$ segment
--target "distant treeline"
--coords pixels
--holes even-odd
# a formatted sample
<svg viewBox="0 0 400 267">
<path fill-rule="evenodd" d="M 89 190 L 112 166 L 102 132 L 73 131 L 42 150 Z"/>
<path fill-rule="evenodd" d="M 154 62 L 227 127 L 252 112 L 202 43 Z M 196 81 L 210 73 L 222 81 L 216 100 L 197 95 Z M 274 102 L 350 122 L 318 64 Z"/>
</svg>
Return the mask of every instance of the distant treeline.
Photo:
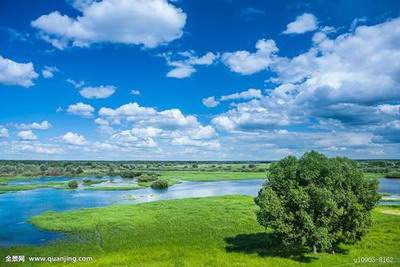
<svg viewBox="0 0 400 267">
<path fill-rule="evenodd" d="M 19 161 L 17 160 L 0 160 L 0 177 L 5 176 L 60 176 L 105 175 L 119 175 L 128 176 L 132 173 L 139 172 L 186 171 L 219 171 L 242 172 L 267 172 L 269 165 L 272 161 L 48 161 L 26 160 Z M 381 173 L 387 177 L 396 178 L 400 178 L 400 160 L 358 160 L 359 163 L 364 172 L 373 173 Z"/>
<path fill-rule="evenodd" d="M 364 172 L 375 173 L 381 173 L 385 175 L 385 177 L 390 178 L 400 178 L 400 160 L 360 160 L 358 161 L 364 171 Z"/>
<path fill-rule="evenodd" d="M 0 176 L 62 176 L 66 175 L 70 176 L 91 175 L 118 175 L 129 176 L 129 173 L 134 173 L 138 171 L 147 172 L 174 171 L 221 171 L 244 172 L 265 172 L 268 168 L 268 162 L 212 162 L 178 161 L 88 161 L 26 161 L 4 160 L 0 162 Z"/>
</svg>

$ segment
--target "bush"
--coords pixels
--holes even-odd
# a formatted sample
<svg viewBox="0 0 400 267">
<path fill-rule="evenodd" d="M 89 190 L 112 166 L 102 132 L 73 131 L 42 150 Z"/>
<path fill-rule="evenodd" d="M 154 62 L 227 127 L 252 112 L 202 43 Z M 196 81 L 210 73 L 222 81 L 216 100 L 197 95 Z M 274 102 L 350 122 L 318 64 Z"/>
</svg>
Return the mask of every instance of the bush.
<svg viewBox="0 0 400 267">
<path fill-rule="evenodd" d="M 140 176 L 143 175 L 143 172 L 124 172 L 120 173 L 120 176 L 124 178 L 135 178 Z"/>
<path fill-rule="evenodd" d="M 159 179 L 157 180 L 153 182 L 152 181 L 151 188 L 156 189 L 165 189 L 169 187 L 168 181 L 163 179 Z"/>
<path fill-rule="evenodd" d="M 85 185 L 90 185 L 94 182 L 90 179 L 83 179 L 84 186 Z"/>
<path fill-rule="evenodd" d="M 381 196 L 377 193 L 378 181 L 365 179 L 361 170 L 355 162 L 346 158 L 327 158 L 322 154 L 312 151 L 303 155 L 300 159 L 292 156 L 287 157 L 271 165 L 267 181 L 259 192 L 255 202 L 259 207 L 257 214 L 257 220 L 263 227 L 272 228 L 278 240 L 288 247 L 301 246 L 313 248 L 313 252 L 322 251 L 333 251 L 341 243 L 351 244 L 361 239 L 368 230 L 372 222 L 370 211 L 375 207 Z"/>
<path fill-rule="evenodd" d="M 400 178 L 400 172 L 390 172 L 384 175 L 386 176 L 384 177 L 389 178 Z"/>
<path fill-rule="evenodd" d="M 157 180 L 159 178 L 156 175 L 152 174 L 143 174 L 138 177 L 138 182 L 152 182 Z"/>
<path fill-rule="evenodd" d="M 75 189 L 78 188 L 78 182 L 74 180 L 73 181 L 69 181 L 68 183 L 68 187 L 71 189 Z"/>
</svg>

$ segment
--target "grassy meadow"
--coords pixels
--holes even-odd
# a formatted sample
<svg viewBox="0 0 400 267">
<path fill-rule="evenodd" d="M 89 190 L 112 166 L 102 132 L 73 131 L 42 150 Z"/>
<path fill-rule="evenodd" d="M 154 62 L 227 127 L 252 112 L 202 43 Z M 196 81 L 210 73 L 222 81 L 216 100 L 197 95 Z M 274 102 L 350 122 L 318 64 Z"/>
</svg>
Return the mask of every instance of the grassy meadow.
<svg viewBox="0 0 400 267">
<path fill-rule="evenodd" d="M 274 242 L 270 232 L 264 230 L 256 221 L 254 212 L 256 208 L 251 197 L 243 196 L 225 196 L 162 201 L 133 205 L 118 205 L 64 212 L 48 212 L 32 218 L 32 223 L 44 229 L 69 233 L 67 239 L 41 246 L 6 248 L 0 248 L 0 256 L 12 255 L 41 256 L 92 256 L 94 261 L 87 263 L 77 263 L 73 266 L 175 266 L 304 266 L 339 266 L 354 265 L 354 261 L 362 257 L 391 257 L 392 263 L 375 264 L 372 266 L 399 266 L 400 254 L 400 219 L 398 207 L 378 207 L 373 211 L 374 224 L 370 231 L 361 242 L 350 246 L 344 244 L 336 254 L 311 254 L 306 251 L 289 251 L 282 248 Z M 40 266 L 71 266 L 71 263 L 59 264 L 41 263 Z M 26 263 L 21 265 L 15 264 L 11 266 L 33 266 Z"/>
</svg>

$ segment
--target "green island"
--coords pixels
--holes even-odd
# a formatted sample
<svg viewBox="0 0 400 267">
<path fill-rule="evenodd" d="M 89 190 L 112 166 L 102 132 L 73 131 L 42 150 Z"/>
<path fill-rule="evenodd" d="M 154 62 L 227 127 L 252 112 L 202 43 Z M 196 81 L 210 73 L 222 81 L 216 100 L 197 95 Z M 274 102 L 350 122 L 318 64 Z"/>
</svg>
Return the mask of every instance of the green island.
<svg viewBox="0 0 400 267">
<path fill-rule="evenodd" d="M 302 251 L 287 251 L 275 245 L 270 232 L 264 230 L 257 222 L 254 212 L 256 207 L 251 196 L 227 196 L 163 201 L 134 205 L 119 205 L 65 212 L 48 212 L 32 218 L 33 224 L 44 229 L 69 233 L 67 240 L 41 246 L 20 247 L 0 249 L 0 256 L 24 254 L 28 256 L 71 255 L 92 256 L 93 260 L 90 266 L 126 266 L 137 262 L 142 266 L 302 266 L 306 263 L 310 266 L 327 266 L 352 265 L 357 258 L 366 256 L 370 257 L 386 255 L 394 258 L 397 263 L 376 264 L 376 266 L 397 266 L 400 254 L 398 247 L 400 240 L 400 209 L 396 207 L 379 207 L 374 209 L 373 214 L 374 223 L 368 234 L 358 244 L 341 246 L 341 251 L 333 255 L 329 253 L 312 254 Z M 87 263 L 77 263 L 73 266 L 87 266 Z M 42 266 L 53 266 L 50 262 Z"/>
</svg>

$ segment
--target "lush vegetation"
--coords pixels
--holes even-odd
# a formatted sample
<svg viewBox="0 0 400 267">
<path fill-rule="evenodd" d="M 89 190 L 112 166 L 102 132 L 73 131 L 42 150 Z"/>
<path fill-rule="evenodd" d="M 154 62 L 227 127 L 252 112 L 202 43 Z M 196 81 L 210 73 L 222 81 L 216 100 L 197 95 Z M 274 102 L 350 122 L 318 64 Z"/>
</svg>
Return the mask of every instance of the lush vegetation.
<svg viewBox="0 0 400 267">
<path fill-rule="evenodd" d="M 19 176 L 23 177 L 38 176 L 87 176 L 92 175 L 107 176 L 120 176 L 128 178 L 134 178 L 141 175 L 144 172 L 148 173 L 151 172 L 180 171 L 211 172 L 251 172 L 261 173 L 266 171 L 268 167 L 268 162 L 174 162 L 148 161 L 150 162 L 138 161 L 121 161 L 117 162 L 105 161 L 3 161 L 0 161 L 0 177 L 14 177 Z"/>
<path fill-rule="evenodd" d="M 168 188 L 169 185 L 167 180 L 161 179 L 159 179 L 151 183 L 151 188 L 156 189 L 164 189 Z"/>
<path fill-rule="evenodd" d="M 390 172 L 384 175 L 386 176 L 384 177 L 389 178 L 400 178 L 400 172 Z"/>
<path fill-rule="evenodd" d="M 72 177 L 83 176 L 120 176 L 126 178 L 138 178 L 142 176 L 143 183 L 149 183 L 159 178 L 171 180 L 211 181 L 216 180 L 248 179 L 265 178 L 267 174 L 271 162 L 221 162 L 169 161 L 120 161 L 116 162 L 106 161 L 10 161 L 0 160 L 0 182 L 5 183 L 9 180 L 31 177 L 46 176 L 68 176 Z M 362 160 L 358 162 L 367 178 L 378 178 L 386 176 L 396 178 L 400 172 L 400 160 Z"/>
<path fill-rule="evenodd" d="M 358 162 L 365 173 L 367 173 L 378 174 L 380 178 L 381 177 L 388 173 L 396 172 L 400 172 L 400 160 L 360 160 Z"/>
<path fill-rule="evenodd" d="M 287 157 L 272 165 L 269 171 L 268 181 L 263 187 L 255 201 L 260 208 L 257 212 L 257 218 L 260 224 L 268 228 L 272 228 L 274 236 L 286 246 L 296 246 L 313 248 L 313 252 L 322 251 L 335 251 L 340 243 L 353 243 L 361 239 L 365 235 L 372 223 L 370 212 L 378 203 L 380 196 L 377 191 L 378 185 L 377 180 L 364 179 L 363 173 L 355 162 L 346 158 L 333 158 L 329 159 L 322 154 L 313 151 L 304 154 L 299 160 L 293 156 Z"/>
<path fill-rule="evenodd" d="M 68 186 L 70 189 L 74 189 L 78 188 L 79 185 L 77 181 L 73 180 L 72 180 L 68 182 Z"/>
<path fill-rule="evenodd" d="M 40 184 L 33 184 L 13 185 L 0 185 L 0 194 L 2 193 L 20 191 L 31 190 L 35 189 L 46 188 L 65 189 L 68 189 L 68 187 L 66 183 L 60 182 L 48 182 L 50 183 Z"/>
<path fill-rule="evenodd" d="M 269 230 L 265 231 L 256 221 L 255 213 L 256 207 L 251 197 L 239 196 L 217 197 L 163 201 L 134 205 L 120 205 L 58 213 L 50 212 L 32 218 L 33 223 L 45 229 L 69 232 L 69 239 L 42 246 L 7 248 L 0 248 L 0 259 L 7 255 L 46 256 L 50 255 L 57 256 L 73 255 L 78 256 L 92 256 L 94 260 L 89 266 L 255 266 L 302 266 L 306 263 L 310 266 L 328 266 L 351 265 L 361 257 L 390 257 L 397 262 L 400 257 L 400 216 L 394 214 L 399 208 L 378 208 L 373 213 L 374 224 L 363 240 L 353 245 L 341 245 L 339 251 L 334 255 L 328 253 L 308 254 L 300 248 L 294 250 L 284 249 L 278 245 Z M 88 264 L 77 263 L 73 266 L 88 266 Z M 389 264 L 382 264 L 382 266 L 396 266 L 397 263 Z M 41 265 L 54 266 L 54 264 L 46 263 Z M 65 266 L 72 266 L 68 262 Z"/>
</svg>

